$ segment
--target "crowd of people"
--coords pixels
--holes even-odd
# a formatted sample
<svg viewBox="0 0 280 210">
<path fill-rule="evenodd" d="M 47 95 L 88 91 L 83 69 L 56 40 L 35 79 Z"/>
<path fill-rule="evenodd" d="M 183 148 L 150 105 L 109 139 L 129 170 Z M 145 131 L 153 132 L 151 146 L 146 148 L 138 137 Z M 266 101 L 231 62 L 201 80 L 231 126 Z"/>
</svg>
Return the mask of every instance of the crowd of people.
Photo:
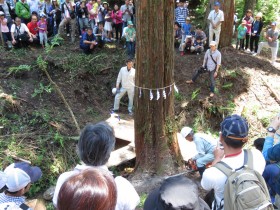
<svg viewBox="0 0 280 210">
<path fill-rule="evenodd" d="M 67 0 L 62 0 L 58 2 L 57 0 L 21 0 L 17 1 L 11 0 L 0 0 L 0 25 L 4 41 L 8 48 L 15 47 L 23 47 L 31 44 L 35 45 L 40 44 L 43 48 L 47 43 L 49 38 L 57 34 L 63 37 L 66 32 L 66 36 L 71 38 L 71 42 L 75 43 L 75 37 L 79 35 L 81 48 L 86 53 L 90 53 L 96 46 L 101 47 L 107 42 L 115 41 L 119 44 L 122 39 L 127 50 L 128 57 L 134 58 L 135 52 L 136 31 L 135 30 L 135 6 L 131 0 L 125 0 L 123 5 L 114 4 L 112 8 L 107 2 L 99 0 L 78 0 L 74 2 Z"/>
<path fill-rule="evenodd" d="M 212 198 L 203 200 L 199 195 L 197 185 L 190 179 L 180 174 L 168 178 L 158 187 L 149 194 L 144 204 L 144 210 L 157 209 L 161 210 L 184 209 L 206 210 L 213 209 L 234 209 L 241 206 L 241 209 L 276 209 L 279 203 L 280 187 L 280 169 L 279 164 L 280 158 L 279 151 L 280 145 L 278 141 L 280 136 L 280 115 L 273 118 L 267 130 L 267 137 L 254 140 L 255 148 L 247 149 L 242 148 L 249 142 L 249 127 L 246 119 L 238 115 L 232 115 L 225 118 L 220 125 L 220 135 L 218 139 L 202 133 L 194 133 L 191 127 L 183 127 L 181 131 L 182 138 L 195 143 L 198 153 L 187 162 L 197 166 L 197 168 L 192 170 L 198 171 L 201 177 L 201 186 L 209 192 L 205 198 L 212 193 Z M 57 181 L 52 201 L 57 210 L 82 210 L 87 209 L 98 210 L 105 209 L 132 210 L 136 208 L 140 201 L 140 197 L 130 182 L 121 176 L 114 177 L 106 166 L 116 141 L 112 127 L 104 122 L 89 124 L 82 130 L 77 146 L 79 157 L 82 163 L 77 165 L 73 170 L 61 174 Z M 25 162 L 18 162 L 10 165 L 0 174 L 0 187 L 2 191 L 0 195 L 0 209 L 33 209 L 27 203 L 24 196 L 30 189 L 31 184 L 39 180 L 43 175 L 40 168 Z"/>
</svg>

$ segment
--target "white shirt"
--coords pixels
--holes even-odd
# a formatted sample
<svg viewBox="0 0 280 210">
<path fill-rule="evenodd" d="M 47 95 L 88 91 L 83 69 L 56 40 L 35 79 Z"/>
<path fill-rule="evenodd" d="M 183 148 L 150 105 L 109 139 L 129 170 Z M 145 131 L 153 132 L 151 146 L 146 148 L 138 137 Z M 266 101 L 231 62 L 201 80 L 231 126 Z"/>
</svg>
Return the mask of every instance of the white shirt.
<svg viewBox="0 0 280 210">
<path fill-rule="evenodd" d="M 224 21 L 224 15 L 223 11 L 219 10 L 218 10 L 217 14 L 215 10 L 213 10 L 209 13 L 208 20 L 209 20 L 213 22 L 215 24 L 217 24 L 219 21 L 222 22 Z M 221 28 L 221 24 L 218 25 L 220 26 L 218 26 L 213 30 L 220 30 Z M 213 29 L 211 22 L 209 28 L 212 29 Z"/>
<path fill-rule="evenodd" d="M 209 190 L 214 189 L 215 195 L 215 199 L 219 205 L 221 201 L 224 197 L 224 191 L 225 185 L 227 178 L 225 174 L 215 167 L 211 167 L 207 169 L 206 169 L 204 173 L 201 181 L 201 185 L 205 190 Z M 262 174 L 264 170 L 266 164 L 264 158 L 262 154 L 259 150 L 253 149 L 252 148 L 253 164 L 253 169 Z M 230 157 L 224 158 L 221 160 L 224 162 L 232 168 L 237 169 L 243 166 L 244 160 L 244 152 L 242 149 L 242 153 L 237 156 Z"/>
<path fill-rule="evenodd" d="M 29 30 L 25 24 L 23 23 L 22 22 L 20 26 L 16 26 L 14 23 L 11 27 L 11 33 L 16 33 L 16 35 L 18 31 L 19 30 L 20 34 L 23 34 L 25 32 L 29 32 Z M 17 31 L 16 29 L 18 29 Z"/>
<path fill-rule="evenodd" d="M 136 207 L 140 202 L 140 198 L 136 191 L 130 182 L 124 178 L 120 176 L 119 176 L 115 178 L 115 181 L 117 189 L 117 204 L 115 210 L 134 210 Z M 91 166 L 81 165 L 77 165 L 74 169 L 73 171 L 66 172 L 60 175 L 57 181 L 57 182 L 53 198 L 53 203 L 56 208 L 57 206 L 57 202 L 59 191 L 64 182 L 69 178 L 77 174 L 81 171 L 85 169 L 92 168 L 100 168 L 104 170 L 108 170 L 109 169 L 105 166 L 106 165 L 97 167 Z"/>
<path fill-rule="evenodd" d="M 119 72 L 117 80 L 117 86 L 121 83 L 123 88 L 128 89 L 134 88 L 135 84 L 135 69 L 133 68 L 131 68 L 129 72 L 127 69 L 127 67 L 122 67 Z"/>
</svg>

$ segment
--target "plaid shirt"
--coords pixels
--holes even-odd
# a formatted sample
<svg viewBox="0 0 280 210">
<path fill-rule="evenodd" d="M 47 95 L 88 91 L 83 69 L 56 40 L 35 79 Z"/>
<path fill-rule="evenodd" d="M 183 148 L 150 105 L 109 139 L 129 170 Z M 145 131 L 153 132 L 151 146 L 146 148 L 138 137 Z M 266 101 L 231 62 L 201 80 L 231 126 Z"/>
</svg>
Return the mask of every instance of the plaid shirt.
<svg viewBox="0 0 280 210">
<path fill-rule="evenodd" d="M 21 196 L 22 197 L 9 196 L 4 193 L 0 193 L 0 205 L 6 203 L 14 203 L 18 206 L 19 206 L 23 203 L 25 203 L 25 198 Z M 31 210 L 30 207 L 29 209 Z"/>
<path fill-rule="evenodd" d="M 175 10 L 175 21 L 179 23 L 182 27 L 183 22 L 184 24 L 186 20 L 186 18 L 188 15 L 188 9 L 184 7 L 177 7 Z"/>
</svg>

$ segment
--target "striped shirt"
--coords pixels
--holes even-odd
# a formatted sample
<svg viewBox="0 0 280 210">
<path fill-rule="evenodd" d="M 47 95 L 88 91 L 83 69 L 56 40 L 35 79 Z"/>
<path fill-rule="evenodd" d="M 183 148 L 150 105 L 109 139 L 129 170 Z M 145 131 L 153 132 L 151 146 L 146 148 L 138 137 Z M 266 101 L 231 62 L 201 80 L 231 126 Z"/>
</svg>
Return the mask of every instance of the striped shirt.
<svg viewBox="0 0 280 210">
<path fill-rule="evenodd" d="M 0 193 L 0 204 L 2 206 L 1 204 L 8 203 L 14 203 L 18 206 L 19 206 L 24 203 L 25 203 L 25 198 L 21 196 L 22 197 L 11 196 L 7 195 L 4 193 Z M 31 210 L 30 207 L 29 209 Z"/>
<path fill-rule="evenodd" d="M 175 21 L 179 23 L 182 27 L 183 22 L 184 24 L 186 20 L 186 18 L 188 15 L 188 9 L 184 7 L 177 7 L 175 10 Z"/>
</svg>

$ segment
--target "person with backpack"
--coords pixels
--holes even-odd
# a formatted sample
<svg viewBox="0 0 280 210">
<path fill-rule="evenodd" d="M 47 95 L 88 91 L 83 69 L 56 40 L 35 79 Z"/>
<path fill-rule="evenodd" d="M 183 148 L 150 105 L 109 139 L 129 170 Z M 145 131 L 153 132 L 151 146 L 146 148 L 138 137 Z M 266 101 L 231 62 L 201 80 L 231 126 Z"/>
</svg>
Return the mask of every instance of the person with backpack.
<svg viewBox="0 0 280 210">
<path fill-rule="evenodd" d="M 249 150 L 243 149 L 243 147 L 248 141 L 248 134 L 249 130 L 248 123 L 244 118 L 238 115 L 232 115 L 227 117 L 226 117 L 220 125 L 221 132 L 220 133 L 220 142 L 223 146 L 223 148 L 217 147 L 214 152 L 215 158 L 211 167 L 205 170 L 201 182 L 202 188 L 206 190 L 214 190 L 214 200 L 212 204 L 212 209 L 221 210 L 226 209 L 224 210 L 263 209 L 273 209 L 266 184 L 261 174 L 263 173 L 265 166 L 265 161 L 260 151 L 255 149 Z"/>
<path fill-rule="evenodd" d="M 210 79 L 211 84 L 210 87 L 210 97 L 214 97 L 215 85 L 215 78 L 217 77 L 218 73 L 221 63 L 221 54 L 218 50 L 217 48 L 217 44 L 215 41 L 211 41 L 213 42 L 210 42 L 210 49 L 207 50 L 205 54 L 203 64 L 201 68 L 195 72 L 195 73 L 191 80 L 185 81 L 189 84 L 193 84 L 199 76 L 201 74 L 206 73 L 208 72 Z"/>
</svg>

